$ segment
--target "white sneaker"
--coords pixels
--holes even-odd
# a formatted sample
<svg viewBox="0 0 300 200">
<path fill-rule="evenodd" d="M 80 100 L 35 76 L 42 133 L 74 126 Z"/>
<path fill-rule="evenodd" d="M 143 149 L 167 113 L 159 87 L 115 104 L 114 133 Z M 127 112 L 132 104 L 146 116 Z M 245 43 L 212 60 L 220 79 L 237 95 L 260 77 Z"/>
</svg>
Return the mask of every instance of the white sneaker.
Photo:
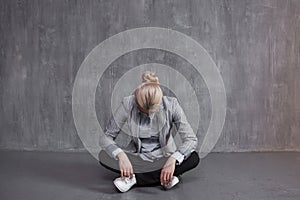
<svg viewBox="0 0 300 200">
<path fill-rule="evenodd" d="M 117 178 L 113 181 L 115 186 L 117 187 L 119 191 L 124 192 L 128 191 L 132 186 L 136 184 L 136 180 L 135 175 L 134 173 L 132 179 L 129 178 L 131 177 L 125 177 L 122 179 L 121 177 Z"/>
<path fill-rule="evenodd" d="M 169 185 L 163 186 L 165 190 L 166 189 L 167 190 L 172 188 L 173 187 L 180 182 L 179 181 L 179 180 L 177 176 L 173 176 L 172 179 L 172 181 L 168 184 Z"/>
</svg>

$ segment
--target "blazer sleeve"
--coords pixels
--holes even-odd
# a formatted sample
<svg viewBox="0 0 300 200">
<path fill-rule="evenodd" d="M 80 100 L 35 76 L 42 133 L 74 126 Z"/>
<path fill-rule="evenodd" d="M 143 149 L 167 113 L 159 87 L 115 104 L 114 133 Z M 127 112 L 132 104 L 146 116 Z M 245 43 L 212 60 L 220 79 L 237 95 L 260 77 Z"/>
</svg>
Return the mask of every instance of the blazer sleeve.
<svg viewBox="0 0 300 200">
<path fill-rule="evenodd" d="M 178 164 L 181 164 L 183 160 L 190 156 L 191 153 L 196 150 L 198 142 L 198 139 L 196 135 L 188 122 L 185 114 L 177 99 L 178 98 L 174 98 L 172 113 L 172 121 L 175 125 L 177 129 L 177 132 L 180 136 L 182 140 L 182 143 L 177 149 L 171 156 L 175 158 L 178 162 Z"/>
<path fill-rule="evenodd" d="M 125 105 L 124 98 L 120 104 L 117 108 L 113 115 L 111 117 L 108 123 L 105 128 L 104 134 L 100 136 L 99 141 L 99 143 L 100 147 L 104 149 L 108 154 L 108 155 L 118 161 L 117 154 L 123 151 L 117 144 L 114 140 L 116 138 L 127 119 L 129 114 L 129 112 Z"/>
</svg>

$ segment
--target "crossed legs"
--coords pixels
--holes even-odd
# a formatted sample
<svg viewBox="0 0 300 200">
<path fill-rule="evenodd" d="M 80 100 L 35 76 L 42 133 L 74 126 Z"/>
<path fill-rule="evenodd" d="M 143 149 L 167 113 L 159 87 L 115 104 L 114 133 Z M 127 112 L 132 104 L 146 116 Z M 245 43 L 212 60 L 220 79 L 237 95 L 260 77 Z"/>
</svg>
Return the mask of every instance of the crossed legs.
<svg viewBox="0 0 300 200">
<path fill-rule="evenodd" d="M 160 185 L 160 178 L 161 168 L 158 169 L 145 172 L 134 172 L 137 182 L 138 187 L 139 186 L 154 185 Z M 194 168 L 198 165 L 200 160 L 198 154 L 195 150 L 194 152 L 192 152 L 188 158 L 183 161 L 180 165 L 175 165 L 174 177 L 175 176 L 179 176 L 188 171 Z M 108 155 L 103 149 L 99 154 L 99 163 L 106 168 L 110 170 L 119 174 L 121 173 L 118 169 L 118 160 L 115 160 Z M 146 161 L 141 161 L 141 159 L 139 159 L 139 165 L 143 165 L 144 163 L 145 167 L 150 163 Z M 136 160 L 136 156 L 129 154 L 128 153 L 128 157 L 130 161 Z M 161 165 L 165 162 L 167 158 L 165 158 L 160 161 Z M 132 163 L 134 170 L 135 168 L 135 163 Z"/>
</svg>

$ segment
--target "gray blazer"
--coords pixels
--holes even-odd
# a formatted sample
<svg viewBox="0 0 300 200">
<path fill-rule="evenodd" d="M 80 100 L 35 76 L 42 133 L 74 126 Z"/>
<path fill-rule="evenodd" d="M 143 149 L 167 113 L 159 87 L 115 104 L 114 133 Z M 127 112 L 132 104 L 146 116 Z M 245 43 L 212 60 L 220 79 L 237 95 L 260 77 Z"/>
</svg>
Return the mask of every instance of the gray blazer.
<svg viewBox="0 0 300 200">
<path fill-rule="evenodd" d="M 172 156 L 178 161 L 177 164 L 179 164 L 191 154 L 197 148 L 198 140 L 193 130 L 188 122 L 183 110 L 178 102 L 177 98 L 169 96 L 163 96 L 159 112 L 155 113 L 157 120 L 160 132 L 159 140 L 161 148 L 149 153 L 139 153 L 141 148 L 141 141 L 139 138 L 139 122 L 140 116 L 139 112 L 141 112 L 138 108 L 136 104 L 134 95 L 123 97 L 122 101 L 114 113 L 106 127 L 104 134 L 100 134 L 99 144 L 111 157 L 117 160 L 116 154 L 123 151 L 141 156 L 144 160 L 151 161 L 157 158 L 163 157 Z M 182 141 L 180 145 L 175 143 L 174 136 L 178 132 Z M 175 125 L 176 130 L 175 134 L 173 133 L 173 125 Z"/>
</svg>

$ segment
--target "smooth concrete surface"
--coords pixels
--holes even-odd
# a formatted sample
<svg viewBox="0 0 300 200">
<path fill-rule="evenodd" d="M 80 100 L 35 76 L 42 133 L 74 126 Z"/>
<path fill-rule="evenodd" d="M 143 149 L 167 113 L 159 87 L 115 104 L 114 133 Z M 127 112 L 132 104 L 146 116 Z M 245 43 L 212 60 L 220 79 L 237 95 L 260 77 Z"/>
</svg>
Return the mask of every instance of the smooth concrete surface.
<svg viewBox="0 0 300 200">
<path fill-rule="evenodd" d="M 227 113 L 223 132 L 214 150 L 216 152 L 233 151 L 300 150 L 300 63 L 299 38 L 300 26 L 300 0 L 174 0 L 170 1 L 160 0 L 67 0 L 33 0 L 29 1 L 17 0 L 0 0 L 0 123 L 0 149 L 65 151 L 84 151 L 83 145 L 76 133 L 72 113 L 72 90 L 75 78 L 81 64 L 92 49 L 106 39 L 123 31 L 135 28 L 152 26 L 166 28 L 181 32 L 191 37 L 205 48 L 216 64 L 224 81 L 227 97 Z M 207 130 L 211 116 L 210 96 L 203 78 L 186 60 L 163 50 L 147 49 L 128 53 L 115 60 L 107 69 L 100 80 L 96 95 L 96 106 L 99 123 L 104 128 L 111 114 L 111 95 L 116 83 L 127 71 L 141 64 L 158 62 L 174 68 L 189 80 L 198 98 L 200 109 L 199 137 L 201 142 Z M 189 106 L 189 102 L 182 102 L 183 106 Z M 185 94 L 184 86 L 180 91 Z"/>
<path fill-rule="evenodd" d="M 115 188 L 112 182 L 114 178 L 118 177 L 118 174 L 109 171 L 103 167 L 89 153 L 66 153 L 18 151 L 0 151 L 0 199 L 3 200 L 60 200 L 98 200 L 102 199 L 125 200 L 150 200 L 155 199 L 190 200 L 300 200 L 300 153 L 291 152 L 273 153 L 212 153 L 200 161 L 200 165 L 182 175 L 182 182 L 169 191 L 162 190 L 160 186 L 148 187 L 135 187 L 126 193 L 119 193 Z"/>
</svg>

